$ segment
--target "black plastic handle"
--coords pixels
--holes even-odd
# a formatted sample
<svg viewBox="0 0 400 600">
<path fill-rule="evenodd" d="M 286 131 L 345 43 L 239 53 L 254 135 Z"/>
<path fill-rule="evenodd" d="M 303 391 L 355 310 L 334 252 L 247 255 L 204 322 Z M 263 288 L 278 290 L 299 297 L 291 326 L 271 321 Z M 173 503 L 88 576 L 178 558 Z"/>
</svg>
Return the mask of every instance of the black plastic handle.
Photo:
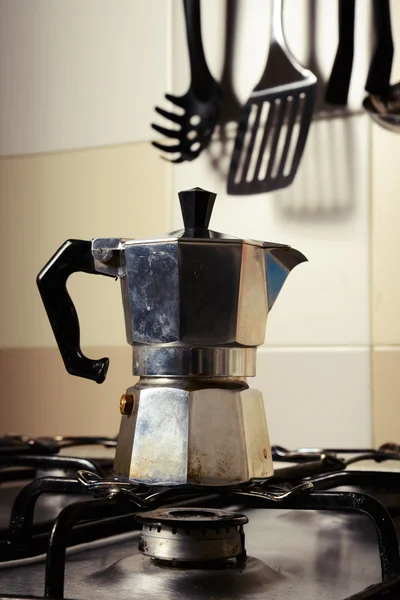
<svg viewBox="0 0 400 600">
<path fill-rule="evenodd" d="M 209 70 L 206 60 L 203 46 L 201 30 L 200 0 L 183 0 L 187 40 L 191 74 L 191 86 L 194 93 L 200 100 L 204 99 L 208 99 L 215 86 L 215 81 Z"/>
<path fill-rule="evenodd" d="M 338 19 L 339 38 L 337 50 L 330 77 L 327 86 L 325 97 L 326 102 L 335 105 L 346 106 L 347 102 L 353 64 L 354 48 L 355 5 L 355 0 L 339 0 L 338 5 L 338 10 L 339 14 Z"/>
<path fill-rule="evenodd" d="M 80 345 L 80 330 L 78 317 L 73 303 L 66 287 L 67 278 L 73 273 L 80 272 L 99 274 L 95 270 L 90 241 L 76 240 L 67 240 L 59 249 L 37 276 L 37 284 L 54 334 L 67 371 L 73 375 L 90 379 L 101 384 L 105 379 L 110 359 L 106 358 L 95 360 L 90 359 L 83 354 Z"/>
<path fill-rule="evenodd" d="M 388 91 L 390 84 L 390 80 L 394 50 L 391 26 L 390 8 L 390 4 L 389 0 L 373 0 L 373 13 L 376 42 L 374 52 L 371 61 L 369 71 L 365 88 L 368 93 L 375 95 L 385 95 Z"/>
</svg>

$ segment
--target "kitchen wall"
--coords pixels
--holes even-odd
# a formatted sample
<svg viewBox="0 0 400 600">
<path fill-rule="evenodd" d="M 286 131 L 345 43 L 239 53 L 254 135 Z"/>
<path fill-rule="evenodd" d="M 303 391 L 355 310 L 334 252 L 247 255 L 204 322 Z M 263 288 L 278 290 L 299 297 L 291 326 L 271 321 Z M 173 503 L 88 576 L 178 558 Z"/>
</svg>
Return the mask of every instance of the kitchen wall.
<svg viewBox="0 0 400 600">
<path fill-rule="evenodd" d="M 353 114 L 345 119 L 319 120 L 313 123 L 301 168 L 293 187 L 273 194 L 244 197 L 226 196 L 226 178 L 233 132 L 230 126 L 225 131 L 227 142 L 218 131 L 209 149 L 194 162 L 172 167 L 150 146 L 154 104 L 165 106 L 164 92 L 184 93 L 189 79 L 180 1 L 100 0 L 53 2 L 49 0 L 0 0 L 0 220 L 2 295 L 0 318 L 0 432 L 114 434 L 119 422 L 118 397 L 132 381 L 130 349 L 125 343 L 119 284 L 107 278 L 74 275 L 68 286 L 80 316 L 83 345 L 88 356 L 112 358 L 109 377 L 101 386 L 66 374 L 35 285 L 35 275 L 65 239 L 113 236 L 147 237 L 181 226 L 176 191 L 197 185 L 219 192 L 211 227 L 236 235 L 288 243 L 305 253 L 310 261 L 296 268 L 290 275 L 270 315 L 265 345 L 259 350 L 258 374 L 254 382 L 264 393 L 272 442 L 284 445 L 366 445 L 397 437 L 396 398 L 399 384 L 397 319 L 396 248 L 396 155 L 400 154 L 398 137 L 372 127 L 366 115 L 358 114 L 369 57 L 369 2 L 357 3 L 356 49 L 350 99 Z M 269 5 L 262 0 L 241 0 L 237 17 L 233 85 L 239 103 L 245 100 L 262 70 L 268 46 Z M 219 75 L 223 67 L 225 2 L 202 1 L 206 54 L 214 74 Z M 336 0 L 319 0 L 316 27 L 320 76 L 328 75 L 336 47 Z M 307 1 L 285 0 L 285 30 L 293 52 L 306 63 L 311 59 L 304 41 L 309 33 Z M 400 3 L 391 2 L 395 27 L 400 30 Z"/>
<path fill-rule="evenodd" d="M 100 0 L 53 2 L 49 0 L 0 0 L 0 228 L 2 292 L 0 318 L 0 431 L 24 432 L 33 435 L 50 433 L 69 434 L 116 434 L 119 424 L 119 397 L 132 382 L 131 351 L 126 344 L 119 284 L 107 278 L 75 274 L 67 284 L 80 316 L 83 348 L 87 355 L 93 357 L 111 356 L 109 377 L 103 385 L 69 376 L 65 370 L 35 284 L 36 275 L 61 244 L 68 238 L 89 239 L 96 236 L 151 236 L 171 229 L 171 171 L 166 163 L 160 160 L 149 142 L 152 108 L 170 84 L 170 5 L 159 0 L 120 0 L 116 3 Z"/>
<path fill-rule="evenodd" d="M 292 188 L 275 193 L 247 197 L 226 195 L 226 177 L 233 140 L 231 130 L 225 131 L 229 142 L 217 139 L 198 160 L 183 165 L 173 173 L 175 191 L 195 184 L 218 191 L 211 227 L 236 235 L 288 243 L 301 250 L 310 259 L 291 273 L 269 316 L 265 345 L 258 352 L 258 373 L 254 384 L 263 390 L 272 442 L 288 446 L 321 445 L 368 445 L 372 442 L 370 372 L 370 142 L 370 121 L 362 113 L 343 119 L 319 120 L 312 125 L 303 162 Z M 269 3 L 247 0 L 239 5 L 233 86 L 240 101 L 245 101 L 262 72 L 268 48 Z M 361 104 L 369 57 L 369 3 L 357 3 L 354 66 L 349 103 L 352 110 L 357 110 Z M 337 1 L 316 2 L 316 48 L 320 78 L 329 76 L 337 42 L 336 19 Z M 310 31 L 309 16 L 310 3 L 286 0 L 284 25 L 287 38 L 294 53 L 307 65 L 310 61 L 310 48 L 304 43 Z M 223 40 L 216 33 L 224 31 L 224 16 L 218 3 L 206 2 L 205 22 L 214 25 L 206 34 L 207 56 L 216 76 L 223 70 Z M 174 86 L 179 92 L 187 86 L 187 63 L 182 32 L 182 17 L 179 4 L 174 4 Z M 179 225 L 179 209 L 175 204 L 174 223 Z"/>
<path fill-rule="evenodd" d="M 400 282 L 398 275 L 400 256 L 399 234 L 400 226 L 400 212 L 399 201 L 400 179 L 399 165 L 400 149 L 400 136 L 393 134 L 375 125 L 372 130 L 372 205 L 371 256 L 372 292 L 371 297 L 372 319 L 372 340 L 373 346 L 372 361 L 374 443 L 378 444 L 390 441 L 398 441 L 400 428 Z M 391 1 L 391 8 L 397 35 L 394 39 L 395 43 L 399 39 L 400 25 L 400 3 Z M 400 55 L 398 51 L 393 67 L 392 82 L 400 81 Z"/>
</svg>

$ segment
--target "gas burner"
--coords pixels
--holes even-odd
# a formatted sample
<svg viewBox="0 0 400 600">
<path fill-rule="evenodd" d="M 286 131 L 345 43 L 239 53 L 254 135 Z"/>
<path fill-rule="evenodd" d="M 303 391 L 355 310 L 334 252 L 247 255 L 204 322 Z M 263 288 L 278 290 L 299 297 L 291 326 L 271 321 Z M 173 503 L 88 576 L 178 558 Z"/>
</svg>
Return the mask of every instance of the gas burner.
<svg viewBox="0 0 400 600">
<path fill-rule="evenodd" d="M 397 533 L 400 529 L 400 471 L 383 469 L 378 463 L 400 456 L 398 447 L 387 445 L 378 449 L 324 449 L 304 448 L 296 451 L 273 447 L 274 459 L 295 463 L 276 470 L 274 478 L 233 486 L 147 486 L 119 480 L 113 476 L 109 459 L 59 455 L 55 443 L 53 453 L 46 453 L 41 445 L 44 439 L 25 441 L 9 436 L 0 440 L 0 600 L 66 598 L 135 600 L 143 597 L 144 589 L 149 600 L 170 596 L 176 599 L 233 598 L 320 598 L 324 600 L 398 600 L 400 596 L 400 559 Z M 62 439 L 52 438 L 62 445 L 109 442 L 104 438 Z M 373 458 L 376 466 L 366 464 L 364 470 L 354 470 L 354 462 Z M 76 552 L 76 556 L 65 570 L 68 554 Z M 246 539 L 249 555 L 245 551 L 243 527 L 246 522 Z M 50 477 L 56 466 L 61 473 Z M 361 517 L 360 513 L 369 516 L 370 523 Z"/>
<path fill-rule="evenodd" d="M 167 509 L 163 508 L 137 515 L 136 520 L 144 525 L 139 540 L 139 549 L 142 553 L 155 559 L 177 563 L 199 563 L 243 557 L 245 555 L 243 525 L 247 523 L 248 519 L 245 515 L 228 511 L 203 508 L 173 508 Z"/>
</svg>

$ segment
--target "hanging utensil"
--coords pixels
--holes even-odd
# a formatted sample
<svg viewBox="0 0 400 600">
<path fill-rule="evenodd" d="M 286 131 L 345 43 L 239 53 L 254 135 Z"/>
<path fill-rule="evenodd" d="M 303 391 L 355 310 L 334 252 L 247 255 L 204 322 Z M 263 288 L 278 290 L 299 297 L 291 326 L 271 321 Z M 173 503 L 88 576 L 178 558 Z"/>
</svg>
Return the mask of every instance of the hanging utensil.
<svg viewBox="0 0 400 600">
<path fill-rule="evenodd" d="M 365 88 L 368 93 L 379 96 L 385 95 L 389 89 L 394 50 L 391 26 L 390 8 L 390 4 L 389 0 L 373 0 L 373 13 L 376 36 L 376 42 L 374 52 L 371 61 L 367 80 Z"/>
<path fill-rule="evenodd" d="M 394 133 L 400 133 L 400 82 L 389 87 L 388 93 L 385 98 L 371 95 L 364 99 L 363 105 L 364 109 L 368 112 L 371 118 L 380 126 Z"/>
<path fill-rule="evenodd" d="M 226 0 L 225 35 L 224 54 L 224 58 L 220 82 L 222 93 L 221 107 L 218 121 L 218 125 L 222 128 L 229 124 L 233 124 L 237 122 L 240 116 L 242 106 L 236 94 L 233 82 L 234 60 L 238 14 L 238 6 L 239 0 Z"/>
<path fill-rule="evenodd" d="M 330 77 L 327 86 L 325 97 L 325 101 L 333 105 L 346 106 L 347 102 L 353 64 L 354 48 L 355 5 L 355 0 L 339 0 L 338 5 L 338 19 L 339 37 L 337 50 Z"/>
<path fill-rule="evenodd" d="M 317 119 L 327 109 L 324 100 L 324 93 L 326 85 L 326 79 L 321 64 L 321 57 L 318 48 L 318 29 L 317 25 L 319 12 L 322 9 L 319 0 L 308 0 L 307 4 L 306 21 L 307 25 L 305 30 L 305 34 L 307 45 L 306 55 L 303 59 L 303 66 L 312 72 L 315 76 L 317 80 L 315 92 L 315 101 L 313 113 L 313 120 Z"/>
<path fill-rule="evenodd" d="M 394 50 L 391 26 L 390 7 L 389 0 L 374 0 L 373 6 L 374 22 L 376 30 L 376 44 L 369 71 L 365 89 L 370 93 L 364 100 L 363 106 L 373 120 L 382 127 L 396 133 L 400 133 L 400 83 L 390 85 L 390 79 Z"/>
<path fill-rule="evenodd" d="M 318 27 L 319 16 L 321 12 L 325 21 L 328 15 L 323 13 L 327 5 L 322 5 L 319 0 L 308 0 L 307 5 L 308 9 L 307 14 L 308 25 L 307 30 L 307 55 L 303 62 L 304 67 L 310 70 L 317 77 L 316 93 L 316 97 L 313 114 L 313 123 L 319 120 L 342 118 L 349 116 L 351 111 L 345 106 L 330 104 L 325 98 L 328 83 L 328 79 L 322 66 L 321 53 L 318 48 L 318 40 L 321 36 L 321 31 Z M 353 0 L 347 0 L 351 5 Z M 310 131 L 309 136 L 313 134 Z M 303 164 L 305 159 L 303 155 Z M 309 138 L 308 143 L 311 143 Z"/>
<path fill-rule="evenodd" d="M 223 63 L 222 72 L 220 78 L 221 96 L 221 105 L 217 124 L 214 135 L 215 143 L 209 145 L 206 152 L 209 163 L 215 176 L 225 183 L 229 166 L 233 145 L 232 138 L 236 130 L 236 126 L 241 113 L 242 105 L 237 96 L 234 85 L 234 59 L 235 51 L 239 0 L 225 0 L 225 39 L 223 55 Z"/>
<path fill-rule="evenodd" d="M 309 70 L 305 69 L 294 59 L 285 41 L 282 28 L 282 0 L 272 0 L 272 16 L 270 49 L 264 73 L 242 110 L 238 126 L 228 179 L 228 193 L 235 195 L 262 193 L 286 187 L 292 183 L 298 168 L 306 142 L 315 102 L 316 78 Z"/>
<path fill-rule="evenodd" d="M 218 118 L 220 105 L 221 91 L 220 87 L 213 77 L 209 70 L 204 53 L 201 31 L 200 0 L 183 0 L 190 66 L 191 82 L 188 90 L 183 96 L 165 95 L 166 99 L 179 107 L 181 114 L 171 112 L 159 107 L 154 108 L 158 114 L 178 125 L 180 129 L 171 129 L 152 123 L 152 128 L 166 137 L 178 141 L 172 145 L 167 145 L 157 142 L 152 142 L 153 146 L 166 153 L 179 153 L 178 157 L 171 160 L 171 162 L 178 163 L 195 159 L 208 146 Z"/>
</svg>

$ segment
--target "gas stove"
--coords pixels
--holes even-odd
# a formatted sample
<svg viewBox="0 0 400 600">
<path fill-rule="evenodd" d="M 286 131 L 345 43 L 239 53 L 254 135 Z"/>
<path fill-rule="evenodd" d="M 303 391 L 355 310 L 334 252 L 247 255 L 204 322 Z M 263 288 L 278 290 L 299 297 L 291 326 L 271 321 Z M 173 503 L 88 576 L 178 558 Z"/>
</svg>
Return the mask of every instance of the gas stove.
<svg viewBox="0 0 400 600">
<path fill-rule="evenodd" d="M 272 478 L 228 486 L 150 486 L 117 479 L 112 475 L 112 462 L 117 438 L 31 438 L 4 435 L 0 443 L 0 598 L 134 599 L 138 598 L 237 599 L 383 599 L 387 600 L 400 598 L 400 565 L 398 537 L 400 498 L 400 448 L 389 443 L 378 449 L 304 449 L 290 451 L 278 446 L 271 447 L 276 472 Z"/>
</svg>

